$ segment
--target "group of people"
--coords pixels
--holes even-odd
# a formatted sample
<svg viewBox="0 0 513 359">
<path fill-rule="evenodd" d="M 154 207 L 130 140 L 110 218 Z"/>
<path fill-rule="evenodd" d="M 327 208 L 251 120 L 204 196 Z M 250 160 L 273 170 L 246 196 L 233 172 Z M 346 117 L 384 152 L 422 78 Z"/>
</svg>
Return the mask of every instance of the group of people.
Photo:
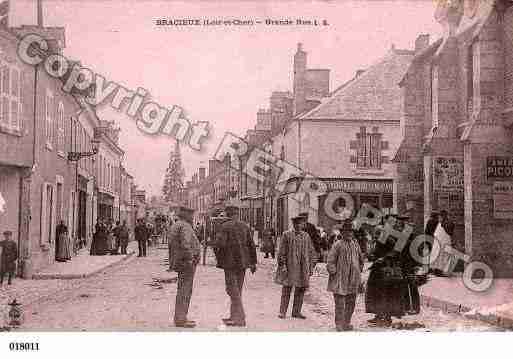
<svg viewBox="0 0 513 359">
<path fill-rule="evenodd" d="M 95 233 L 93 234 L 93 238 L 90 249 L 90 255 L 105 255 L 109 254 L 114 255 L 123 254 L 127 254 L 127 248 L 129 241 L 129 230 L 125 219 L 120 225 L 120 221 L 117 221 L 115 225 L 114 225 L 112 220 L 108 219 L 107 220 L 99 219 L 95 227 Z"/>
<path fill-rule="evenodd" d="M 335 226 L 335 235 L 329 248 L 322 247 L 322 241 L 318 240 L 319 231 L 309 223 L 307 214 L 300 214 L 292 219 L 293 228 L 283 233 L 276 254 L 276 234 L 269 225 L 263 233 L 263 252 L 268 256 L 276 257 L 277 265 L 274 282 L 282 286 L 278 317 L 286 319 L 292 292 L 293 298 L 291 317 L 297 319 L 307 318 L 302 312 L 303 300 L 315 267 L 322 257 L 322 251 L 327 250 L 326 265 L 329 276 L 326 290 L 333 293 L 335 312 L 335 326 L 338 331 L 352 330 L 351 321 L 358 294 L 365 292 L 365 311 L 375 316 L 368 321 L 373 325 L 387 327 L 392 324 L 392 319 L 420 313 L 420 298 L 418 288 L 427 281 L 427 277 L 419 271 L 422 265 L 414 260 L 410 252 L 410 245 L 418 233 L 412 233 L 404 245 L 396 246 L 398 239 L 383 229 L 385 225 L 392 226 L 396 233 L 402 232 L 409 220 L 406 216 L 395 215 L 386 217 L 383 223 L 372 228 L 354 228 L 353 220 L 347 219 Z M 242 299 L 243 286 L 247 269 L 255 274 L 257 263 L 256 246 L 249 226 L 239 219 L 239 211 L 237 207 L 230 206 L 225 209 L 226 217 L 218 224 L 212 244 L 217 262 L 217 267 L 224 271 L 226 291 L 231 300 L 230 315 L 222 320 L 227 326 L 246 326 L 246 319 Z M 178 211 L 178 219 L 167 232 L 170 269 L 178 272 L 178 278 L 174 322 L 177 327 L 192 328 L 197 324 L 187 317 L 191 298 L 196 267 L 199 262 L 201 245 L 196 228 L 192 227 L 193 209 L 180 207 Z M 361 279 L 366 257 L 370 261 L 369 276 L 366 287 Z"/>
</svg>

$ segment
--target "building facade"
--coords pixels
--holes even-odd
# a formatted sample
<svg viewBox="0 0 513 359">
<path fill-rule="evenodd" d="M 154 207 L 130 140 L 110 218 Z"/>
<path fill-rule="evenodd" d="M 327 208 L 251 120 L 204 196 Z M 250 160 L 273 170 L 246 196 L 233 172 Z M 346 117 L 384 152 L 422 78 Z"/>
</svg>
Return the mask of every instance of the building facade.
<svg viewBox="0 0 513 359">
<path fill-rule="evenodd" d="M 445 31 L 443 38 L 416 56 L 401 84 L 405 93 L 404 116 L 404 140 L 396 158 L 398 165 L 398 208 L 410 210 L 418 219 L 427 219 L 431 210 L 448 210 L 456 226 L 453 246 L 475 260 L 483 261 L 491 267 L 495 276 L 511 276 L 513 272 L 513 245 L 510 239 L 513 232 L 513 210 L 512 173 L 513 145 L 512 141 L 513 107 L 513 9 L 510 1 L 492 0 L 475 1 L 468 0 L 448 5 L 442 2 L 434 15 Z M 410 178 L 414 179 L 412 185 L 408 184 Z"/>
</svg>

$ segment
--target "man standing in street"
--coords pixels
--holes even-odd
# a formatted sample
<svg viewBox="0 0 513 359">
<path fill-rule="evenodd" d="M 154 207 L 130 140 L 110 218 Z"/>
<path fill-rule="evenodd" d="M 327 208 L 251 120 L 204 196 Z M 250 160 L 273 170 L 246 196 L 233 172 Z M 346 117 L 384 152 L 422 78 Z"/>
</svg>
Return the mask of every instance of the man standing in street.
<svg viewBox="0 0 513 359">
<path fill-rule="evenodd" d="M 126 256 L 127 252 L 127 248 L 129 240 L 129 232 L 126 221 L 125 219 L 122 224 L 120 228 L 119 226 L 118 234 L 119 240 L 119 244 L 121 248 L 121 254 Z"/>
<path fill-rule="evenodd" d="M 174 322 L 176 327 L 189 328 L 194 328 L 196 323 L 187 319 L 188 312 L 193 288 L 193 284 L 196 267 L 200 259 L 200 244 L 198 239 L 192 226 L 194 210 L 186 207 L 181 206 L 177 208 L 178 216 L 179 219 L 174 223 L 170 229 L 168 243 L 170 256 L 169 261 L 170 265 L 170 269 L 178 273 L 177 292 L 176 296 Z"/>
<path fill-rule="evenodd" d="M 146 224 L 145 224 L 143 219 L 139 219 L 138 224 L 135 228 L 135 238 L 138 243 L 138 251 L 139 249 L 138 257 L 146 257 L 147 242 L 148 236 L 148 232 Z"/>
<path fill-rule="evenodd" d="M 222 268 L 225 274 L 226 291 L 231 300 L 230 313 L 230 317 L 222 319 L 224 323 L 229 326 L 245 327 L 246 323 L 242 300 L 242 293 L 246 269 L 250 269 L 253 275 L 256 271 L 257 258 L 256 249 L 249 226 L 238 219 L 239 212 L 239 208 L 234 206 L 226 206 L 226 212 L 229 219 L 220 225 L 216 235 L 216 240 L 215 245 L 216 249 L 217 267 Z"/>
<path fill-rule="evenodd" d="M 361 249 L 354 236 L 351 219 L 346 219 L 341 227 L 341 234 L 342 238 L 334 244 L 329 253 L 327 261 L 327 270 L 329 274 L 328 286 L 327 290 L 333 293 L 335 306 L 335 322 L 337 331 L 348 331 L 353 329 L 350 323 L 354 310 L 357 296 L 361 282 L 361 274 L 364 264 L 364 259 Z"/>
<path fill-rule="evenodd" d="M 5 274 L 9 275 L 8 276 L 8 285 L 12 285 L 12 277 L 14 277 L 16 268 L 16 261 L 18 257 L 18 250 L 16 242 L 12 240 L 12 231 L 6 231 L 2 234 L 4 235 L 4 240 L 0 242 L 0 253 L 1 251 L 0 260 L 0 285 L 2 285 Z"/>
<path fill-rule="evenodd" d="M 293 230 L 286 231 L 283 235 L 278 252 L 278 269 L 276 275 L 275 282 L 283 286 L 282 291 L 280 309 L 278 317 L 282 319 L 286 318 L 286 315 L 289 304 L 292 288 L 294 286 L 294 298 L 292 312 L 292 318 L 307 319 L 301 312 L 303 302 L 304 294 L 309 285 L 310 276 L 312 275 L 315 264 L 315 250 L 310 239 L 308 234 L 303 230 L 305 219 L 304 215 L 292 218 L 293 226 Z"/>
<path fill-rule="evenodd" d="M 322 257 L 322 250 L 323 250 L 320 237 L 320 234 L 316 227 L 316 226 L 311 223 L 308 222 L 308 212 L 303 212 L 298 215 L 298 217 L 300 217 L 304 218 L 304 222 L 303 229 L 309 236 L 315 249 L 316 254 L 317 258 L 315 259 L 322 263 L 323 258 Z"/>
<path fill-rule="evenodd" d="M 117 220 L 116 225 L 113 229 L 114 243 L 113 249 L 111 253 L 111 255 L 117 255 L 119 254 L 120 244 L 120 231 L 121 227 L 120 225 L 120 221 L 118 221 Z"/>
</svg>

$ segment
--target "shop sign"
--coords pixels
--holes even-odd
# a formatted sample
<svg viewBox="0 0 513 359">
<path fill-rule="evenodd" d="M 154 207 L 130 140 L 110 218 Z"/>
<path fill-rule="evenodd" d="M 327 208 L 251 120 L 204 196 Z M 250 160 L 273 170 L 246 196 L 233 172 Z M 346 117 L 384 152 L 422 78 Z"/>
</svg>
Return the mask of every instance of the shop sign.
<svg viewBox="0 0 513 359">
<path fill-rule="evenodd" d="M 434 178 L 434 189 L 441 191 L 454 191 L 463 189 L 464 181 L 464 167 L 462 159 L 453 157 L 435 157 L 434 162 L 434 170 L 433 174 Z"/>
<path fill-rule="evenodd" d="M 333 191 L 356 192 L 361 193 L 365 192 L 374 193 L 393 193 L 393 185 L 392 181 L 376 181 L 354 180 L 328 180 L 323 182 L 326 183 L 328 191 Z"/>
<path fill-rule="evenodd" d="M 503 219 L 513 219 L 513 182 L 495 182 L 493 186 L 493 198 L 494 218 Z"/>
<path fill-rule="evenodd" d="M 486 171 L 488 180 L 513 180 L 513 157 L 499 156 L 487 157 L 487 166 Z"/>
</svg>

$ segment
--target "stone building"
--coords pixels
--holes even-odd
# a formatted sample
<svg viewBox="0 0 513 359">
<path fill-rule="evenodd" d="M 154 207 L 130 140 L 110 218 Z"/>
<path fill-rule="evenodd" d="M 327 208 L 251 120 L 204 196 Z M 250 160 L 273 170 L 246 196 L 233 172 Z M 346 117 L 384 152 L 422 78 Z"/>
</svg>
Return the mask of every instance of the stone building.
<svg viewBox="0 0 513 359">
<path fill-rule="evenodd" d="M 71 152 L 92 151 L 92 145 L 84 127 L 93 126 L 96 120 L 94 109 L 87 107 L 87 111 L 81 111 L 87 92 L 63 93 L 61 80 L 48 75 L 42 65 L 29 66 L 21 62 L 16 52 L 19 39 L 29 33 L 41 34 L 48 42 L 50 52 L 62 54 L 65 44 L 64 28 L 43 26 L 42 12 L 39 12 L 38 25 L 0 28 L 1 93 L 0 158 L 0 192 L 7 193 L 5 201 L 7 209 L 0 217 L 1 228 L 12 230 L 20 248 L 19 265 L 19 274 L 28 278 L 36 271 L 55 261 L 56 236 L 55 229 L 61 219 L 68 227 L 71 239 L 72 254 L 82 238 L 86 238 L 90 232 L 92 203 L 79 207 L 77 188 L 83 184 L 76 181 L 80 174 L 85 176 L 84 189 L 92 193 L 92 158 L 84 159 L 76 163 L 69 161 L 68 156 Z"/>
<path fill-rule="evenodd" d="M 96 176 L 97 180 L 98 202 L 98 218 L 116 221 L 120 219 L 120 170 L 124 152 L 119 145 L 119 128 L 115 128 L 113 122 L 105 121 L 101 120 L 95 131 L 95 137 L 99 143 L 99 152 L 97 156 Z"/>
<path fill-rule="evenodd" d="M 397 203 L 399 210 L 409 210 L 420 223 L 427 218 L 431 210 L 448 210 L 456 224 L 453 246 L 469 255 L 472 260 L 480 260 L 491 266 L 496 276 L 511 276 L 513 272 L 513 204 L 512 168 L 513 160 L 512 132 L 513 116 L 513 9 L 511 1 L 493 0 L 467 0 L 458 2 L 440 2 L 435 14 L 436 18 L 444 28 L 444 37 L 416 55 L 401 84 L 404 92 L 403 142 L 394 160 L 398 163 Z"/>
<path fill-rule="evenodd" d="M 272 137 L 272 155 L 297 167 L 301 172 L 289 180 L 285 189 L 275 201 L 276 227 L 279 233 L 290 227 L 290 218 L 305 210 L 310 213 L 310 222 L 328 229 L 335 223 L 343 209 L 353 207 L 353 216 L 364 202 L 389 212 L 393 207 L 393 180 L 395 176 L 395 167 L 391 160 L 400 143 L 400 120 L 402 113 L 402 94 L 398 84 L 404 75 L 414 55 L 413 51 L 392 48 L 384 57 L 365 70 L 358 70 L 353 78 L 330 93 L 327 70 L 317 71 L 308 70 L 306 64 L 306 54 L 299 45 L 294 60 L 294 116 L 286 122 L 283 130 Z M 303 180 L 304 175 L 318 179 L 315 190 L 309 190 L 309 180 Z M 335 198 L 330 192 L 347 192 L 351 198 Z M 309 78 L 304 73 L 316 73 Z"/>
</svg>

